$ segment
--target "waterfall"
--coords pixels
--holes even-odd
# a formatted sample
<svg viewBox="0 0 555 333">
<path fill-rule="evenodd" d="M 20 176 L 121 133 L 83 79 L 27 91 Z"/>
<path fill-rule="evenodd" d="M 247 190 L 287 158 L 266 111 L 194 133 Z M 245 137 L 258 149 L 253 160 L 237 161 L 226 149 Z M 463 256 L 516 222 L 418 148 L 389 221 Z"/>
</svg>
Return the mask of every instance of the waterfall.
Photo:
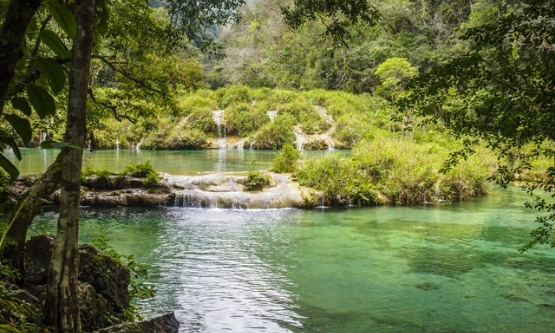
<svg viewBox="0 0 555 333">
<path fill-rule="evenodd" d="M 302 131 L 299 126 L 295 126 L 294 131 L 296 138 L 296 144 L 297 150 L 303 150 L 303 145 L 305 141 L 305 139 L 302 134 Z"/>
<path fill-rule="evenodd" d="M 42 130 L 40 136 L 39 140 L 39 144 L 46 140 L 47 134 L 46 132 L 42 132 Z"/>
<path fill-rule="evenodd" d="M 119 136 L 116 136 L 115 147 L 116 145 L 116 150 L 119 150 Z"/>
<path fill-rule="evenodd" d="M 140 150 L 141 144 L 142 146 L 143 140 L 144 139 L 142 136 L 139 142 L 136 147 L 136 150 Z"/>
<path fill-rule="evenodd" d="M 321 134 L 320 136 L 321 140 L 322 140 L 327 143 L 328 149 L 329 150 L 334 150 L 334 143 L 329 136 L 325 134 Z"/>
<path fill-rule="evenodd" d="M 246 139 L 241 139 L 241 140 L 237 142 L 236 148 L 239 150 L 244 150 L 244 146 Z"/>
<path fill-rule="evenodd" d="M 224 149 L 227 148 L 226 131 L 224 121 L 224 110 L 217 110 L 212 112 L 213 118 L 214 121 L 217 127 L 218 139 L 218 144 L 220 149 Z"/>
</svg>

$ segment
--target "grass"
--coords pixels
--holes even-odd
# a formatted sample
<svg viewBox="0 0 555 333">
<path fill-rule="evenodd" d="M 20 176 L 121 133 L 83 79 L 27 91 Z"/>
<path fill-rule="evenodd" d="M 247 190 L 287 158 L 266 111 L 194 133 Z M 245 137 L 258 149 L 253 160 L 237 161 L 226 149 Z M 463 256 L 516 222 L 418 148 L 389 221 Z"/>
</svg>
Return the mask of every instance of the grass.
<svg viewBox="0 0 555 333">
<path fill-rule="evenodd" d="M 337 205 L 373 205 L 387 203 L 401 205 L 466 200 L 486 194 L 489 188 L 488 177 L 494 170 L 495 162 L 484 148 L 478 148 L 478 153 L 460 163 L 445 174 L 439 172 L 450 151 L 457 143 L 444 137 L 436 142 L 416 143 L 411 137 L 383 133 L 371 140 L 363 140 L 355 146 L 352 157 L 348 158 L 335 156 L 305 163 L 297 173 L 298 180 L 301 184 L 323 191 L 328 204 Z"/>
</svg>

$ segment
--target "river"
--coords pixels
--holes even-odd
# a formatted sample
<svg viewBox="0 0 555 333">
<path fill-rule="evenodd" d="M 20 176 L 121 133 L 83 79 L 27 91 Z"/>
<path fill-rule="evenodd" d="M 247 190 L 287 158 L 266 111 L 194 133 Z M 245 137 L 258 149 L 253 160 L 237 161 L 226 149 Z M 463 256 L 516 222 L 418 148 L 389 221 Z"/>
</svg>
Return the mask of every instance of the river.
<svg viewBox="0 0 555 333">
<path fill-rule="evenodd" d="M 151 209 L 129 208 L 97 209 L 83 208 L 81 227 L 81 242 L 89 242 L 93 236 L 109 235 L 111 247 L 124 254 L 133 254 L 136 260 L 151 267 L 148 282 L 158 290 L 155 298 L 139 301 L 144 315 L 149 316 L 174 311 L 182 324 L 181 332 L 296 332 L 549 332 L 555 327 L 555 250 L 540 247 L 521 255 L 517 249 L 528 240 L 528 234 L 533 226 L 534 213 L 524 208 L 525 194 L 516 187 L 471 202 L 432 206 L 299 210 L 295 209 L 239 210 L 184 208 L 180 207 Z M 56 212 L 42 214 L 32 227 L 34 233 L 54 230 Z"/>
</svg>

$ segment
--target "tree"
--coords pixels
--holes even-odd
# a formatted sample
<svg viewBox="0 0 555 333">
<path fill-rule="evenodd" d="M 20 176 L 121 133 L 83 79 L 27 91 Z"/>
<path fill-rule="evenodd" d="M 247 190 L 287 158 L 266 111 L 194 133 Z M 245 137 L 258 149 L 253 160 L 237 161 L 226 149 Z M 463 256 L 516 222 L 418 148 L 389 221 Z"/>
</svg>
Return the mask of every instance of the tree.
<svg viewBox="0 0 555 333">
<path fill-rule="evenodd" d="M 93 42 L 95 15 L 95 0 L 76 0 L 75 7 L 75 16 L 77 24 L 76 36 L 73 43 L 72 56 L 69 79 L 69 91 L 66 133 L 65 139 L 68 145 L 61 152 L 61 167 L 64 171 L 61 176 L 60 211 L 58 221 L 57 233 L 54 243 L 49 269 L 49 274 L 45 305 L 45 316 L 48 323 L 53 326 L 56 332 L 81 332 L 81 325 L 79 313 L 78 287 L 79 254 L 78 243 L 79 209 L 83 147 L 85 142 L 86 110 L 90 63 Z"/>
<path fill-rule="evenodd" d="M 532 160 L 540 157 L 553 159 L 555 155 L 553 143 L 555 136 L 555 101 L 553 93 L 555 89 L 555 24 L 555 1 L 529 0 L 497 8 L 498 16 L 469 28 L 462 34 L 462 38 L 469 42 L 470 52 L 433 69 L 415 81 L 410 97 L 404 101 L 405 107 L 414 106 L 421 113 L 444 122 L 454 134 L 465 139 L 467 149 L 453 153 L 450 163 L 472 152 L 472 144 L 480 138 L 497 151 L 500 163 L 494 178 L 504 186 L 529 167 Z M 555 206 L 553 190 L 555 183 L 555 164 L 547 167 L 541 181 L 525 187 L 534 200 L 526 206 L 547 214 L 539 216 L 536 221 L 541 225 L 531 233 L 533 239 L 520 250 L 526 251 L 536 244 L 547 244 L 555 248 L 552 232 L 555 222 Z"/>
<path fill-rule="evenodd" d="M 418 69 L 410 64 L 408 60 L 404 58 L 393 57 L 388 59 L 377 67 L 375 74 L 380 80 L 382 84 L 380 93 L 389 98 L 395 101 L 399 95 L 403 92 L 410 79 L 418 74 Z"/>
<path fill-rule="evenodd" d="M 17 237 L 18 241 L 25 238 L 20 236 L 25 234 L 29 223 L 38 211 L 35 206 L 39 195 L 47 195 L 59 182 L 61 186 L 60 213 L 58 224 L 58 231 L 51 260 L 45 311 L 46 319 L 54 328 L 56 332 L 81 332 L 77 292 L 77 282 L 79 255 L 77 248 L 82 157 L 86 128 L 86 113 L 90 63 L 95 25 L 95 12 L 99 12 L 99 20 L 96 28 L 102 31 L 106 29 L 108 11 L 107 2 L 101 0 L 96 6 L 94 0 L 79 0 L 71 4 L 60 4 L 56 0 L 52 0 L 47 4 L 59 27 L 73 40 L 71 60 L 67 48 L 58 35 L 44 32 L 40 39 L 60 58 L 71 62 L 69 70 L 69 91 L 65 141 L 57 146 L 63 148 L 48 177 L 41 178 L 26 197 L 31 200 L 32 209 L 25 210 L 17 209 L 18 213 L 28 213 L 32 215 L 16 216 L 9 225 L 12 226 L 23 219 L 26 225 L 14 228 L 21 232 Z M 0 115 L 3 110 L 11 88 L 16 88 L 19 83 L 14 83 L 16 65 L 22 58 L 24 54 L 22 47 L 27 30 L 41 3 L 30 3 L 20 0 L 11 0 L 2 24 L 0 51 Z M 235 7 L 243 1 L 229 1 L 172 3 L 172 17 L 179 20 L 174 22 L 192 37 L 195 29 L 205 28 L 205 24 L 227 22 L 233 15 Z M 27 87 L 27 97 L 39 115 L 53 114 L 53 102 L 45 112 L 39 102 L 52 102 L 52 97 L 49 92 L 32 83 L 41 74 L 46 76 L 54 93 L 59 92 L 65 85 L 65 76 L 55 61 L 46 61 L 41 65 L 35 60 L 36 68 L 29 66 L 28 73 L 33 73 L 23 83 L 21 88 Z M 30 133 L 30 126 L 21 126 L 18 118 L 10 123 L 18 133 Z M 29 117 L 30 107 L 26 100 L 20 99 L 18 104 Z M 47 17 L 43 22 L 42 29 L 47 25 L 51 17 Z M 128 76 L 128 78 L 140 84 L 140 80 Z M 75 9 L 75 16 L 70 12 L 70 7 Z M 23 247 L 16 246 L 16 253 Z M 37 42 L 35 50 L 41 45 Z M 53 170 L 62 169 L 63 173 Z M 9 170 L 9 166 L 1 165 Z M 155 79 L 155 83 L 161 82 Z"/>
</svg>

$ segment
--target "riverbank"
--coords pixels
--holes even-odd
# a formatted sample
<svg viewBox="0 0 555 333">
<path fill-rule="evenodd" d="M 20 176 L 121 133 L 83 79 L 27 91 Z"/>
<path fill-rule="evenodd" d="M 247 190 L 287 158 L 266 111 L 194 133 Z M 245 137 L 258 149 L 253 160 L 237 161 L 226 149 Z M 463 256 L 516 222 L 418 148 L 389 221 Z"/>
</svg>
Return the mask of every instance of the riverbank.
<svg viewBox="0 0 555 333">
<path fill-rule="evenodd" d="M 98 176 L 89 176 L 83 179 L 81 202 L 81 206 L 106 207 L 126 206 L 133 207 L 185 207 L 208 208 L 243 209 L 309 208 L 320 206 L 370 206 L 390 204 L 399 204 L 384 192 L 373 189 L 368 191 L 368 200 L 364 202 L 352 202 L 326 196 L 326 192 L 312 187 L 301 185 L 293 174 L 281 174 L 264 171 L 260 173 L 268 180 L 268 184 L 260 190 L 250 191 L 247 183 L 249 174 L 245 172 L 231 173 L 216 173 L 191 176 L 180 176 L 158 173 L 157 183 L 153 184 L 146 178 L 133 177 L 120 175 Z M 39 176 L 27 176 L 20 178 L 11 185 L 11 199 L 15 199 L 24 193 Z M 410 202 L 410 204 L 438 204 L 450 201 L 441 198 L 441 194 L 425 196 L 420 195 L 415 191 L 414 196 L 419 196 L 423 200 Z M 478 189 L 467 189 L 473 193 L 472 198 L 487 194 L 481 183 Z M 59 190 L 46 199 L 54 205 L 59 205 Z"/>
</svg>

